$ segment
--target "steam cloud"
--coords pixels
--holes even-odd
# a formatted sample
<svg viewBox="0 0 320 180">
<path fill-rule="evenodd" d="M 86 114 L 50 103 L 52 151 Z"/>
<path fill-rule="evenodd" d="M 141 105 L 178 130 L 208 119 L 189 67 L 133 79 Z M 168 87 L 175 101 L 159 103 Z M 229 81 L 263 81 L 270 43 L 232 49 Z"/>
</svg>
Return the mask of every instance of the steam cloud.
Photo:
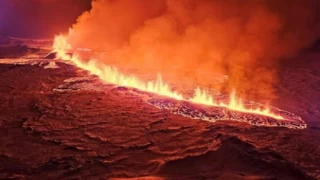
<svg viewBox="0 0 320 180">
<path fill-rule="evenodd" d="M 81 15 L 69 34 L 69 39 L 74 47 L 84 47 L 106 52 L 101 61 L 108 64 L 113 64 L 120 68 L 136 68 L 137 71 L 155 73 L 159 72 L 173 74 L 177 77 L 186 77 L 192 84 L 211 84 L 210 77 L 214 77 L 218 73 L 229 75 L 229 81 L 221 87 L 225 92 L 235 87 L 241 94 L 269 97 L 273 95 L 273 87 L 277 80 L 277 65 L 280 60 L 291 56 L 312 42 L 319 35 L 319 28 L 317 24 L 316 7 L 319 7 L 319 1 L 315 0 L 258 0 L 151 0 L 94 0 L 92 4 L 92 9 Z"/>
</svg>

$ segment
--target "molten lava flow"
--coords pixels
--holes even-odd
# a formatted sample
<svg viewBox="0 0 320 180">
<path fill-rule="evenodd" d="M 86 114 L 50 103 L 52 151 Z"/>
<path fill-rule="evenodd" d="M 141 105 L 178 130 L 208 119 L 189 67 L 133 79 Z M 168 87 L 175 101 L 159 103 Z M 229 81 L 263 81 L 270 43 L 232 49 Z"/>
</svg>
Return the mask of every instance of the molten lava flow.
<svg viewBox="0 0 320 180">
<path fill-rule="evenodd" d="M 272 113 L 268 107 L 264 109 L 258 108 L 246 108 L 243 103 L 242 99 L 236 97 L 236 91 L 234 90 L 231 92 L 229 100 L 229 104 L 227 104 L 219 102 L 214 101 L 212 97 L 204 90 L 200 90 L 202 89 L 198 88 L 195 90 L 195 94 L 193 98 L 192 98 L 188 100 L 194 103 L 207 105 L 214 106 L 225 107 L 231 110 L 242 112 L 255 114 L 272 117 L 272 118 L 282 120 L 280 119 L 284 119 L 283 117 Z"/>
<path fill-rule="evenodd" d="M 87 62 L 82 61 L 75 55 L 68 55 L 68 49 L 71 50 L 71 46 L 67 42 L 66 38 L 60 35 L 56 37 L 54 43 L 53 47 L 55 52 L 57 52 L 57 58 L 65 60 L 70 60 L 74 63 L 79 67 L 88 71 L 93 74 L 98 76 L 101 79 L 109 83 L 121 86 L 130 87 L 138 89 L 144 91 L 155 93 L 161 95 L 166 96 L 180 100 L 184 100 L 183 99 L 182 95 L 174 91 L 170 90 L 169 86 L 163 82 L 161 76 L 159 75 L 156 81 L 144 82 L 133 76 L 126 76 L 118 71 L 117 69 L 103 64 L 99 64 L 96 60 L 93 59 Z"/>
<path fill-rule="evenodd" d="M 283 117 L 275 114 L 271 113 L 269 108 L 268 107 L 264 109 L 256 108 L 258 109 L 252 109 L 254 108 L 249 109 L 244 106 L 242 100 L 236 97 L 236 95 L 235 90 L 233 90 L 230 96 L 230 101 L 228 105 L 225 106 L 228 108 L 228 109 L 243 112 L 257 114 L 265 116 L 269 116 L 276 119 L 284 119 Z"/>
<path fill-rule="evenodd" d="M 69 55 L 68 55 L 67 51 L 72 49 L 70 44 L 68 44 L 67 40 L 64 36 L 60 35 L 61 36 L 56 36 L 54 40 L 53 48 L 56 53 L 57 53 L 57 57 L 65 60 L 71 60 L 71 56 Z"/>
<path fill-rule="evenodd" d="M 262 109 L 258 108 L 254 109 L 246 108 L 241 99 L 237 98 L 234 90 L 230 96 L 229 104 L 222 103 L 214 100 L 212 96 L 210 96 L 208 92 L 197 87 L 195 91 L 194 97 L 187 99 L 183 97 L 180 93 L 171 90 L 169 86 L 163 82 L 161 77 L 159 74 L 156 81 L 145 82 L 139 79 L 134 76 L 127 76 L 121 73 L 115 68 L 100 63 L 96 60 L 92 59 L 87 62 L 82 61 L 80 58 L 75 55 L 72 56 L 67 53 L 72 49 L 67 40 L 64 36 L 60 35 L 55 37 L 53 48 L 57 54 L 57 58 L 65 60 L 70 60 L 77 66 L 90 72 L 106 82 L 117 85 L 122 86 L 135 88 L 140 90 L 145 91 L 180 100 L 189 101 L 194 103 L 212 106 L 216 106 L 223 107 L 236 111 L 255 114 L 271 117 L 280 120 L 284 118 L 271 112 L 269 108 Z"/>
<path fill-rule="evenodd" d="M 196 103 L 208 105 L 216 105 L 218 104 L 214 103 L 213 98 L 209 95 L 207 91 L 203 90 L 201 90 L 198 86 L 195 90 L 195 92 L 194 97 L 189 99 L 189 101 Z"/>
</svg>

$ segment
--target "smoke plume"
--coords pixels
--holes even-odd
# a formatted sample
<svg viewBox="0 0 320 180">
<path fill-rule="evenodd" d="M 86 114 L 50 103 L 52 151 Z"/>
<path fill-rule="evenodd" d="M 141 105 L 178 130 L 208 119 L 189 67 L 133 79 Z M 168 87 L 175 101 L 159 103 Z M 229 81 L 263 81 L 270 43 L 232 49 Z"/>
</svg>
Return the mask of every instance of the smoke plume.
<svg viewBox="0 0 320 180">
<path fill-rule="evenodd" d="M 316 0 L 284 0 L 280 1 L 275 0 L 153 0 L 94 0 L 92 4 L 92 9 L 82 14 L 78 19 L 69 34 L 69 39 L 73 47 L 84 47 L 99 51 L 106 52 L 100 57 L 103 63 L 115 65 L 121 69 L 132 68 L 139 72 L 170 74 L 175 75 L 177 83 L 187 80 L 191 84 L 210 84 L 217 73 L 230 76 L 228 82 L 219 87 L 226 91 L 236 87 L 238 93 L 249 95 L 269 97 L 274 95 L 273 88 L 277 80 L 277 64 L 281 60 L 289 57 L 308 45 L 319 35 L 319 27 L 316 23 L 318 19 L 316 12 L 320 2 Z"/>
</svg>

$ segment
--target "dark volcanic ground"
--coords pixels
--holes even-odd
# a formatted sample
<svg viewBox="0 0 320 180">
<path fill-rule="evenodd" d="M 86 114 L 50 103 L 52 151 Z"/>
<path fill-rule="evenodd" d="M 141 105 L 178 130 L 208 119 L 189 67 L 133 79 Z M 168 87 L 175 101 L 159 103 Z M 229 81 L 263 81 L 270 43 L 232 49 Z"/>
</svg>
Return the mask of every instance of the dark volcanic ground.
<svg viewBox="0 0 320 180">
<path fill-rule="evenodd" d="M 50 61 L 41 60 L 42 64 L 37 63 L 15 64 L 0 64 L 0 179 L 124 179 L 128 178 L 143 179 L 289 179 L 320 179 L 320 72 L 319 53 L 310 53 L 297 58 L 291 66 L 284 68 L 278 90 L 281 97 L 276 105 L 301 116 L 308 124 L 308 128 L 303 130 L 280 128 L 257 127 L 244 123 L 228 121 L 221 121 L 214 123 L 199 120 L 195 120 L 172 114 L 165 110 L 160 110 L 148 104 L 141 98 L 127 91 L 108 85 L 104 91 L 91 90 L 55 91 L 53 90 L 63 84 L 64 80 L 75 77 L 82 77 L 86 73 L 70 65 L 58 62 L 59 69 L 44 68 Z"/>
</svg>

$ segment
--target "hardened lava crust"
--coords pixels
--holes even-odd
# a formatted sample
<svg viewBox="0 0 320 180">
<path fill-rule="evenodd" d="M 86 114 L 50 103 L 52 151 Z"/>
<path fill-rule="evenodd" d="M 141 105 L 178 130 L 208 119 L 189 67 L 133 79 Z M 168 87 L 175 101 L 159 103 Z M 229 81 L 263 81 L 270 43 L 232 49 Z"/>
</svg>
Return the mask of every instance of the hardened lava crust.
<svg viewBox="0 0 320 180">
<path fill-rule="evenodd" d="M 135 89 L 124 87 L 120 87 L 114 86 L 110 84 L 105 83 L 98 79 L 98 77 L 90 75 L 85 77 L 72 78 L 64 80 L 64 84 L 62 84 L 53 90 L 62 92 L 65 91 L 87 90 L 104 91 L 113 88 L 127 93 L 131 93 L 145 100 L 149 104 L 158 108 L 168 110 L 169 112 L 193 119 L 198 119 L 207 121 L 211 122 L 215 122 L 221 120 L 245 122 L 255 126 L 278 127 L 285 127 L 295 129 L 302 129 L 307 128 L 307 124 L 298 116 L 292 113 L 280 109 L 275 107 L 269 107 L 271 112 L 275 114 L 280 115 L 284 119 L 277 119 L 267 116 L 252 113 L 248 113 L 231 110 L 225 107 L 213 106 L 209 106 L 196 104 L 186 101 L 182 101 L 145 92 Z M 244 103 L 252 108 L 265 108 L 261 104 L 250 101 Z M 223 97 L 218 99 L 223 99 L 224 95 Z M 229 101 L 226 98 L 225 101 Z"/>
<path fill-rule="evenodd" d="M 279 99 L 274 104 L 287 112 L 276 108 L 271 109 L 286 117 L 286 120 L 276 121 L 267 117 L 231 111 L 221 107 L 210 107 L 158 96 L 123 87 L 106 84 L 95 77 L 65 61 L 40 59 L 50 52 L 44 49 L 17 48 L 11 44 L 9 48 L 0 49 L 0 127 L 0 179 L 173 179 L 288 179 L 293 180 L 320 179 L 320 115 L 319 110 L 320 94 L 319 87 L 320 73 L 319 52 L 314 52 L 300 57 L 290 65 L 284 66 L 279 77 L 279 83 L 276 88 Z M 302 129 L 304 123 L 302 118 L 309 127 Z M 265 123 L 259 128 L 257 123 Z M 272 124 L 278 127 L 266 127 Z"/>
<path fill-rule="evenodd" d="M 207 112 L 215 115 L 214 119 L 226 117 L 226 113 L 231 113 L 222 108 L 210 108 L 189 103 L 175 101 L 161 97 L 138 95 L 131 89 L 106 84 L 84 71 L 73 66 L 59 61 L 37 60 L 30 60 L 19 63 L 12 63 L 0 64 L 0 101 L 0 144 L 0 179 L 122 179 L 126 178 L 147 179 L 294 179 L 318 179 L 320 174 L 319 129 L 314 125 L 302 130 L 283 128 L 258 127 L 242 122 L 226 120 L 211 122 L 197 119 L 196 116 L 202 116 Z M 183 114 L 192 116 L 192 118 L 183 116 Z M 250 115 L 236 114 L 242 117 Z M 157 103 L 162 108 L 154 107 Z M 236 118 L 234 114 L 227 116 Z M 176 114 L 172 113 L 174 109 Z"/>
<path fill-rule="evenodd" d="M 298 116 L 286 111 L 274 107 L 270 110 L 276 114 L 281 115 L 285 119 L 277 119 L 270 117 L 251 113 L 247 113 L 230 110 L 224 107 L 219 107 L 200 105 L 193 104 L 189 102 L 185 101 L 178 101 L 173 99 L 163 98 L 153 98 L 146 101 L 156 107 L 160 109 L 165 109 L 170 111 L 175 114 L 179 114 L 185 117 L 188 117 L 194 119 L 198 119 L 213 122 L 220 120 L 231 120 L 235 121 L 246 122 L 252 125 L 258 126 L 277 127 L 284 127 L 296 129 L 302 129 L 307 128 L 307 124 Z"/>
</svg>

